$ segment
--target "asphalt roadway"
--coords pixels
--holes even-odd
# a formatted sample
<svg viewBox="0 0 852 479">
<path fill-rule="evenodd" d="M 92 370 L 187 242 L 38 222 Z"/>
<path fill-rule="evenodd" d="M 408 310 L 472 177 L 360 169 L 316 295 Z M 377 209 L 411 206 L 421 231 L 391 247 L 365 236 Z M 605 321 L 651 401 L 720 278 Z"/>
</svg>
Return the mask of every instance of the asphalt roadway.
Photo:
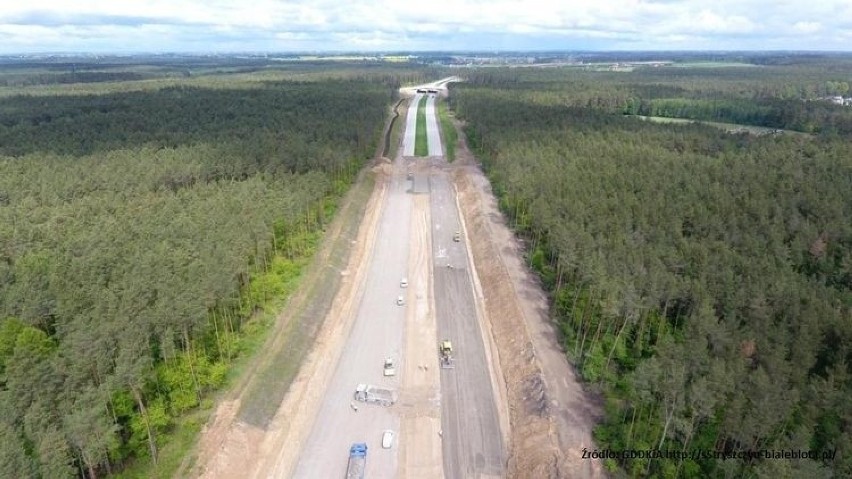
<svg viewBox="0 0 852 479">
<path fill-rule="evenodd" d="M 403 156 L 410 157 L 414 156 L 416 135 L 416 123 L 418 106 L 423 94 L 417 93 L 412 99 L 409 104 L 406 120 L 406 129 L 404 134 L 402 148 L 403 152 Z"/>
<path fill-rule="evenodd" d="M 438 338 L 452 341 L 456 368 L 441 370 L 443 447 L 444 473 L 446 478 L 468 478 L 505 477 L 504 447 L 480 325 L 476 315 L 473 285 L 468 265 L 465 241 L 455 242 L 453 236 L 455 232 L 461 230 L 454 192 L 444 172 L 436 172 L 430 178 L 432 232 L 433 282 Z"/>
<path fill-rule="evenodd" d="M 436 94 L 429 94 L 425 105 L 426 127 L 427 136 L 428 154 L 430 156 L 443 157 L 443 150 L 440 137 L 435 105 L 436 98 Z"/>
</svg>

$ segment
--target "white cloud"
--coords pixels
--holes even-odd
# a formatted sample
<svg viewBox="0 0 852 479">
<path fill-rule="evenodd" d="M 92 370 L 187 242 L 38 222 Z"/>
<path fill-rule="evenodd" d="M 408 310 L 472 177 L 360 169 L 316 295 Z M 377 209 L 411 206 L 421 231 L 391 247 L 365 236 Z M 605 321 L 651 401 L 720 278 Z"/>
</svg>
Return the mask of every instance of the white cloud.
<svg viewBox="0 0 852 479">
<path fill-rule="evenodd" d="M 702 10 L 691 24 L 692 28 L 702 32 L 714 34 L 744 34 L 756 32 L 757 28 L 754 22 L 744 16 L 738 15 L 721 15 L 715 12 Z"/>
<path fill-rule="evenodd" d="M 809 34 L 815 33 L 821 30 L 822 26 L 820 22 L 813 22 L 801 21 L 797 22 L 793 25 L 793 29 L 798 33 Z"/>
<path fill-rule="evenodd" d="M 170 51 L 235 48 L 249 50 L 327 49 L 436 49 L 440 49 L 489 48 L 496 38 L 503 47 L 514 44 L 553 49 L 553 38 L 561 38 L 558 48 L 589 44 L 602 48 L 737 48 L 838 49 L 850 49 L 836 40 L 848 37 L 849 23 L 852 19 L 852 3 L 848 0 L 818 0 L 810 3 L 797 0 L 486 0 L 436 0 L 428 2 L 406 2 L 388 0 L 151 0 L 28 0 L 21 2 L 4 2 L 0 7 L 0 52 L 37 51 L 107 51 L 121 48 Z M 140 43 L 138 38 L 155 32 L 159 37 Z"/>
<path fill-rule="evenodd" d="M 19 48 L 22 46 L 37 47 L 42 42 L 56 43 L 62 40 L 61 33 L 50 28 L 34 25 L 8 25 L 0 24 L 0 37 L 6 44 L 6 48 Z"/>
</svg>

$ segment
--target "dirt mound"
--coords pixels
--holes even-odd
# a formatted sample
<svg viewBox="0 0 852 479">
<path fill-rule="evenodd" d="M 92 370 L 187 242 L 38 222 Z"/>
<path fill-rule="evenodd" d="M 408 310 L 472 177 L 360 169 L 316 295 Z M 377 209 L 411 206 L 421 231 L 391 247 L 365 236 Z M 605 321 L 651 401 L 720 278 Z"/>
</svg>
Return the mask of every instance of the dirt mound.
<svg viewBox="0 0 852 479">
<path fill-rule="evenodd" d="M 393 172 L 393 168 L 392 161 L 385 157 L 380 157 L 374 160 L 374 166 L 372 166 L 371 171 L 376 174 L 379 174 L 385 176 L 390 176 Z"/>
<path fill-rule="evenodd" d="M 547 398 L 547 392 L 541 374 L 535 374 L 525 378 L 525 382 L 522 386 L 522 390 L 526 393 L 524 405 L 526 414 L 531 416 L 536 415 L 543 418 L 549 417 L 550 413 L 550 404 Z"/>
</svg>

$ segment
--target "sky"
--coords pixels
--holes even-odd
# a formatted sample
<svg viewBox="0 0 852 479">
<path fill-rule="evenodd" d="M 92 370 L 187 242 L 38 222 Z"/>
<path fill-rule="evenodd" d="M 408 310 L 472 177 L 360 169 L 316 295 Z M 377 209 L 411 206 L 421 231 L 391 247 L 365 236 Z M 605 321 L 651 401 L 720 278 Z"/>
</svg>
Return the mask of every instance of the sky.
<svg viewBox="0 0 852 479">
<path fill-rule="evenodd" d="M 391 0 L 0 0 L 0 54 L 63 52 L 116 53 L 205 52 L 413 51 L 610 50 L 852 50 L 852 0 L 432 0 L 419 2 Z"/>
</svg>

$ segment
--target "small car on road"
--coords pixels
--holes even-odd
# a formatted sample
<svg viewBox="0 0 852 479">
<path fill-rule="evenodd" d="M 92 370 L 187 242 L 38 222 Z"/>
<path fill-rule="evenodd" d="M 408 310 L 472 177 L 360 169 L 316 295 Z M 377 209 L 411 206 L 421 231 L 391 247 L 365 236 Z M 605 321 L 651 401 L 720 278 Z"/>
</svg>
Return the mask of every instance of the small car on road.
<svg viewBox="0 0 852 479">
<path fill-rule="evenodd" d="M 392 447 L 394 438 L 394 431 L 390 430 L 385 430 L 382 435 L 382 448 L 386 449 L 390 449 Z"/>
<path fill-rule="evenodd" d="M 395 365 L 393 358 L 386 358 L 384 363 L 383 370 L 383 375 L 387 377 L 388 376 L 394 376 L 396 372 Z"/>
<path fill-rule="evenodd" d="M 403 277 L 400 282 L 400 287 L 403 288 L 407 288 L 408 284 L 408 282 L 407 278 Z"/>
<path fill-rule="evenodd" d="M 404 297 L 400 295 L 400 296 L 397 297 L 397 302 L 396 300 L 397 305 L 402 306 L 406 303 L 405 302 Z"/>
</svg>

